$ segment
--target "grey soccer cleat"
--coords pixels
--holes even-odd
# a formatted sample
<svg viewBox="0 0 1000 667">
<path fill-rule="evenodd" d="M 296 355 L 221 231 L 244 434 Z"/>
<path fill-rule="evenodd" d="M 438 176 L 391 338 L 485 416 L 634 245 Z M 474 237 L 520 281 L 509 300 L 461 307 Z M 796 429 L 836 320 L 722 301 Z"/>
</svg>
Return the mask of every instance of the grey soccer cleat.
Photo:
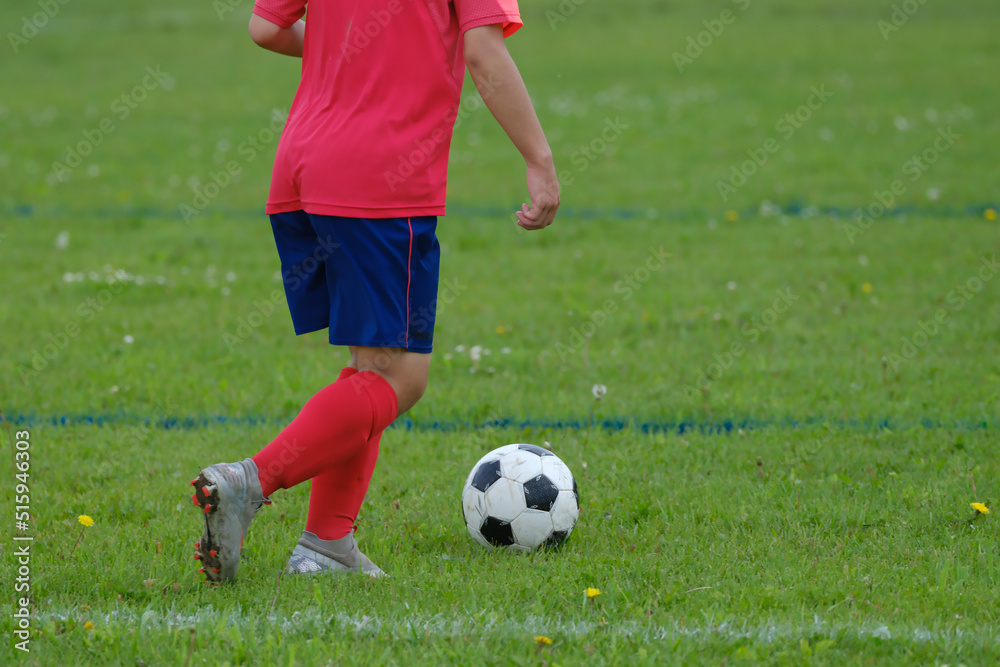
<svg viewBox="0 0 1000 667">
<path fill-rule="evenodd" d="M 199 571 L 204 572 L 209 582 L 220 583 L 234 579 L 237 572 L 243 541 L 251 521 L 262 505 L 271 503 L 270 499 L 263 496 L 256 465 L 252 459 L 248 458 L 241 462 L 216 464 L 202 470 L 198 477 L 190 483 L 196 488 L 192 500 L 204 511 L 205 528 L 200 541 L 195 544 L 196 552 L 194 558 L 202 561 L 204 567 Z"/>
<path fill-rule="evenodd" d="M 375 578 L 388 576 L 359 550 L 353 533 L 337 540 L 322 540 L 312 533 L 305 530 L 288 561 L 286 568 L 286 573 L 311 575 L 329 573 L 363 573 Z"/>
</svg>

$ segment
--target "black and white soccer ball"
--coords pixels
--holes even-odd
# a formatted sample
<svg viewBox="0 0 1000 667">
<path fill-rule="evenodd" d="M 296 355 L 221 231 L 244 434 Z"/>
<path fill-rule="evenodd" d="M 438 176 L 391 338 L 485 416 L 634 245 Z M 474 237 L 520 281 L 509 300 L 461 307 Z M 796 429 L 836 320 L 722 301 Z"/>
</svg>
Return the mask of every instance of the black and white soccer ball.
<svg viewBox="0 0 1000 667">
<path fill-rule="evenodd" d="M 486 548 L 525 552 L 541 547 L 557 547 L 567 539 L 575 526 L 580 512 L 578 488 L 572 473 L 563 461 L 549 450 L 530 444 L 509 444 L 493 450 L 479 460 L 468 475 L 462 495 L 463 513 L 468 530 L 474 539 Z"/>
</svg>

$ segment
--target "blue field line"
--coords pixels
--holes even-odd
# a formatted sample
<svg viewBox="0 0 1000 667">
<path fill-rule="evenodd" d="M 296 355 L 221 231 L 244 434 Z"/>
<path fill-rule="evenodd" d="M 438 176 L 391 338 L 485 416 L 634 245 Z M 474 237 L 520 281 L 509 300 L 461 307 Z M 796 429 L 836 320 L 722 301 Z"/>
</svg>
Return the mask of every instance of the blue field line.
<svg viewBox="0 0 1000 667">
<path fill-rule="evenodd" d="M 740 418 L 713 420 L 646 420 L 629 417 L 618 417 L 595 420 L 592 425 L 588 419 L 518 418 L 511 417 L 481 421 L 455 420 L 415 420 L 407 418 L 397 420 L 390 428 L 396 430 L 450 432 L 491 429 L 519 430 L 532 429 L 557 431 L 590 429 L 615 432 L 632 430 L 646 434 L 671 433 L 729 434 L 733 432 L 773 428 L 782 429 L 810 428 L 823 426 L 840 430 L 872 431 L 877 430 L 905 431 L 914 429 L 937 430 L 993 430 L 998 426 L 995 418 L 947 420 L 926 418 L 916 419 L 883 418 L 875 419 L 847 419 L 813 416 L 800 419 L 788 418 Z M 215 415 L 151 417 L 131 413 L 43 415 L 28 413 L 15 413 L 5 417 L 12 427 L 52 426 L 57 427 L 91 426 L 102 427 L 137 427 L 160 430 L 193 430 L 222 426 L 254 427 L 259 426 L 284 427 L 295 415 L 282 417 L 263 415 L 232 416 Z"/>
<path fill-rule="evenodd" d="M 25 218 L 45 217 L 58 218 L 78 218 L 85 216 L 107 219 L 124 219 L 147 218 L 184 220 L 179 209 L 167 209 L 157 206 L 136 207 L 132 206 L 107 206 L 84 210 L 68 209 L 60 206 L 40 208 L 28 203 L 1 208 L 4 217 Z M 562 206 L 559 210 L 559 217 L 588 220 L 665 220 L 669 221 L 698 220 L 726 216 L 726 211 L 687 209 L 666 210 L 654 208 L 601 207 L 582 207 Z M 772 204 L 765 208 L 754 206 L 734 210 L 741 220 L 782 215 L 807 218 L 826 217 L 853 219 L 861 206 L 846 207 L 811 205 L 794 200 L 783 204 Z M 878 218 L 909 216 L 919 218 L 975 218 L 984 219 L 988 210 L 999 211 L 1000 207 L 997 203 L 981 203 L 962 206 L 926 206 L 910 205 L 895 207 L 876 216 Z M 456 203 L 448 205 L 448 215 L 462 217 L 510 217 L 512 211 L 520 207 L 482 206 Z M 262 207 L 237 209 L 226 207 L 210 207 L 200 213 L 206 217 L 253 218 L 266 219 Z"/>
</svg>

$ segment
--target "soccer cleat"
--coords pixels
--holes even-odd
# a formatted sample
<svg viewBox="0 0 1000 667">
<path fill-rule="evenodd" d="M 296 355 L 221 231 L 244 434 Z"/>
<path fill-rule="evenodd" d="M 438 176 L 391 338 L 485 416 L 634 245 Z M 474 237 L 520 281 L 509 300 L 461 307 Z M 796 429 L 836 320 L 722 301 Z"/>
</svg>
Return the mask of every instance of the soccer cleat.
<svg viewBox="0 0 1000 667">
<path fill-rule="evenodd" d="M 237 572 L 243 541 L 251 521 L 262 505 L 271 503 L 270 499 L 263 497 L 256 464 L 249 458 L 241 462 L 216 464 L 202 470 L 195 482 L 194 503 L 203 509 L 205 527 L 200 540 L 196 544 L 197 558 L 206 566 L 198 571 L 204 572 L 209 582 L 220 583 L 234 579 Z"/>
<path fill-rule="evenodd" d="M 286 566 L 286 573 L 312 575 L 330 573 L 363 573 L 373 578 L 388 576 L 360 551 L 352 533 L 340 539 L 331 541 L 321 540 L 313 533 L 305 531 L 293 551 Z"/>
</svg>

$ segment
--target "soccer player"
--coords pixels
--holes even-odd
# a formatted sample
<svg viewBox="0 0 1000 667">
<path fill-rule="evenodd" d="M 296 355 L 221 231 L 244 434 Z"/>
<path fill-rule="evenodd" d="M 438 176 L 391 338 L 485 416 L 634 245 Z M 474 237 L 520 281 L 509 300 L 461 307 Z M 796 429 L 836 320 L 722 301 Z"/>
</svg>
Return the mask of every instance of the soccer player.
<svg viewBox="0 0 1000 667">
<path fill-rule="evenodd" d="M 278 147 L 266 211 L 271 221 L 293 325 L 297 335 L 328 328 L 330 344 L 349 346 L 351 361 L 336 380 L 309 399 L 295 419 L 271 443 L 243 462 L 209 465 L 194 481 L 194 501 L 204 512 L 205 528 L 195 552 L 209 581 L 222 582 L 235 578 L 244 536 L 253 517 L 273 492 L 312 480 L 307 524 L 285 568 L 292 573 L 362 572 L 377 577 L 383 572 L 357 549 L 353 526 L 375 468 L 382 431 L 420 399 L 428 381 L 435 312 L 440 252 L 435 233 L 437 217 L 444 215 L 448 152 L 467 67 L 488 108 L 525 160 L 529 204 L 516 211 L 517 224 L 530 231 L 551 225 L 559 205 L 559 185 L 549 147 L 515 63 L 503 41 L 522 26 L 515 0 L 257 0 L 248 29 L 255 43 L 273 52 L 303 58 L 301 80 Z"/>
</svg>

